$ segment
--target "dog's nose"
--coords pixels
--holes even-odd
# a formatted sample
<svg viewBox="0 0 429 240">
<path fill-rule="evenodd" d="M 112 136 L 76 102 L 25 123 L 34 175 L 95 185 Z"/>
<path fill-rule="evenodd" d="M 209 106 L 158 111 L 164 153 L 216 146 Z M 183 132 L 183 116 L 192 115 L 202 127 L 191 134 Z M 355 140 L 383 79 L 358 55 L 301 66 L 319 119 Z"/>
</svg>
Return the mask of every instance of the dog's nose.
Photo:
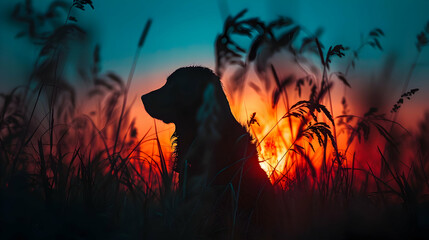
<svg viewBox="0 0 429 240">
<path fill-rule="evenodd" d="M 147 107 L 145 106 L 149 104 L 149 106 L 151 101 L 152 101 L 149 95 L 149 93 L 147 94 L 145 94 L 141 96 L 141 99 L 144 106 Z"/>
<path fill-rule="evenodd" d="M 153 117 L 152 104 L 150 102 L 150 97 L 148 97 L 148 94 L 145 94 L 141 96 L 141 99 L 144 107 L 146 111 L 149 115 Z"/>
</svg>

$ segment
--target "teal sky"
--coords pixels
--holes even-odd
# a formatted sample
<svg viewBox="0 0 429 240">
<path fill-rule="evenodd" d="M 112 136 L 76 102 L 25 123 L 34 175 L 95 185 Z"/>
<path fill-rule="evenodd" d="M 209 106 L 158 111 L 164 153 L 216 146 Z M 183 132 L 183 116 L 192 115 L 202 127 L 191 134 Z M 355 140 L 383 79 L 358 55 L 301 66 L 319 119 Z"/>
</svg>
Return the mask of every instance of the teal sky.
<svg viewBox="0 0 429 240">
<path fill-rule="evenodd" d="M 257 16 L 265 20 L 270 20 L 282 15 L 291 17 L 311 30 L 321 26 L 326 30 L 321 40 L 327 45 L 340 43 L 351 47 L 359 45 L 359 36 L 378 26 L 387 34 L 382 43 L 386 52 L 395 51 L 404 61 L 411 60 L 415 54 L 415 37 L 429 19 L 429 1 L 421 0 L 402 1 L 398 0 L 350 0 L 346 1 L 288 0 L 251 1 L 247 0 L 209 0 L 205 1 L 189 0 L 181 1 L 151 0 L 147 1 L 129 0 L 118 1 L 108 0 L 94 0 L 95 11 L 89 8 L 84 12 L 76 14 L 80 25 L 88 27 L 93 31 L 94 42 L 101 43 L 104 69 L 112 69 L 126 75 L 145 21 L 149 18 L 153 19 L 153 24 L 141 56 L 137 71 L 138 75 L 159 71 L 168 72 L 182 65 L 199 64 L 214 66 L 214 50 L 213 45 L 216 34 L 221 31 L 226 12 L 234 14 L 245 8 L 249 10 L 247 17 Z M 1 1 L 0 5 L 2 16 L 0 38 L 1 36 L 1 70 L 6 71 L 5 65 L 21 61 L 25 64 L 33 59 L 37 49 L 30 47 L 25 39 L 13 39 L 18 30 L 15 26 L 9 26 L 4 20 L 8 10 L 18 1 Z M 362 57 L 364 61 L 377 59 L 381 55 L 376 51 L 366 51 Z M 50 0 L 35 0 L 34 5 L 43 9 Z"/>
<path fill-rule="evenodd" d="M 105 67 L 111 69 L 124 67 L 127 71 L 144 23 L 149 18 L 153 18 L 153 24 L 139 63 L 138 73 L 144 73 L 156 71 L 170 72 L 181 65 L 202 64 L 214 68 L 214 39 L 221 30 L 225 13 L 235 14 L 245 8 L 250 11 L 245 15 L 249 17 L 257 16 L 264 20 L 271 20 L 279 16 L 290 16 L 297 22 L 311 30 L 322 27 L 326 30 L 321 40 L 328 46 L 341 43 L 352 48 L 358 46 L 361 34 L 365 34 L 375 27 L 379 27 L 386 33 L 386 37 L 382 41 L 386 53 L 393 51 L 403 59 L 403 64 L 411 61 L 416 53 L 415 46 L 416 34 L 423 29 L 424 25 L 429 19 L 429 1 L 366 0 L 330 1 L 301 0 L 255 1 L 229 1 L 225 0 L 201 1 L 124 1 L 120 5 L 112 1 L 104 0 L 102 4 L 97 4 L 95 12 L 86 11 L 85 16 L 91 17 L 99 28 L 98 41 L 102 44 Z M 383 54 L 372 50 L 362 52 L 362 62 L 378 61 Z M 126 44 L 118 46 L 120 42 Z"/>
<path fill-rule="evenodd" d="M 311 30 L 321 27 L 325 30 L 321 40 L 326 46 L 340 44 L 354 48 L 358 46 L 361 34 L 366 34 L 375 27 L 381 28 L 385 33 L 386 37 L 382 39 L 383 53 L 369 48 L 362 52 L 356 71 L 366 75 L 374 74 L 383 62 L 383 57 L 393 52 L 399 57 L 397 65 L 400 69 L 395 72 L 397 79 L 404 79 L 407 71 L 417 52 L 415 46 L 416 36 L 424 27 L 429 18 L 429 1 L 423 0 L 344 0 L 340 1 L 328 0 L 270 0 L 266 1 L 246 0 L 198 0 L 169 1 L 163 0 L 150 0 L 146 1 L 130 0 L 115 1 L 111 0 L 94 0 L 95 11 L 89 8 L 84 12 L 73 13 L 79 20 L 78 24 L 90 30 L 93 44 L 100 43 L 103 70 L 113 70 L 125 78 L 128 74 L 139 37 L 147 19 L 151 18 L 153 23 L 139 60 L 133 85 L 138 87 L 133 89 L 135 94 L 148 92 L 145 86 L 161 85 L 167 75 L 179 67 L 189 65 L 203 65 L 214 68 L 214 43 L 216 35 L 222 30 L 223 22 L 227 14 L 235 14 L 245 8 L 249 9 L 247 17 L 259 17 L 264 20 L 271 20 L 279 16 L 291 16 L 295 21 Z M 39 49 L 31 45 L 26 38 L 14 39 L 15 34 L 20 31 L 17 26 L 13 26 L 5 20 L 16 1 L 0 1 L 0 72 L 2 77 L 0 81 L 2 89 L 8 89 L 24 80 L 29 73 L 22 69 L 30 69 Z M 415 101 L 425 104 L 429 99 L 429 86 L 427 77 L 429 73 L 429 49 L 426 49 L 421 56 L 419 65 L 416 69 L 411 86 L 421 88 L 422 92 Z M 34 5 L 42 9 L 51 1 L 48 0 L 35 0 Z"/>
</svg>

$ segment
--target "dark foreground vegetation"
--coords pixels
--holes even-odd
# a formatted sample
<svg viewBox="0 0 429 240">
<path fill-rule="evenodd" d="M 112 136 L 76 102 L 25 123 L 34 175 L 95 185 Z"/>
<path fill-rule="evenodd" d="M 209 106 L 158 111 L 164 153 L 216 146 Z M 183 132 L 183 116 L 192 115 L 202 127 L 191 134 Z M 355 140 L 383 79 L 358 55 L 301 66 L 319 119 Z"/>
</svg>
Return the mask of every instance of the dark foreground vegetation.
<svg viewBox="0 0 429 240">
<path fill-rule="evenodd" d="M 150 37 L 150 20 L 145 25 L 127 82 L 115 73 L 101 71 L 100 46 L 95 46 L 90 64 L 82 66 L 69 63 L 76 58 L 70 51 L 76 44 L 84 44 L 87 35 L 74 15 L 77 11 L 94 8 L 92 1 L 75 1 L 69 2 L 54 1 L 43 14 L 28 1 L 16 5 L 11 17 L 23 27 L 16 37 L 26 37 L 40 47 L 40 52 L 26 84 L 1 95 L 0 116 L 0 235 L 2 239 L 202 239 L 209 237 L 200 228 L 208 213 L 202 207 L 204 199 L 194 199 L 190 203 L 177 188 L 177 174 L 172 171 L 173 158 L 163 152 L 156 130 L 154 134 L 138 132 L 135 126 L 136 120 L 131 118 L 130 105 L 127 96 L 140 51 L 146 37 Z M 367 34 L 360 46 L 350 49 L 342 45 L 324 46 L 319 40 L 322 30 L 313 33 L 286 17 L 266 23 L 257 18 L 244 18 L 246 10 L 226 20 L 223 31 L 216 38 L 216 72 L 219 76 L 232 73 L 225 86 L 230 94 L 230 103 L 240 105 L 245 85 L 268 100 L 267 109 L 283 111 L 276 118 L 277 122 L 267 134 L 258 137 L 258 126 L 263 124 L 258 113 L 249 115 L 247 129 L 255 136 L 255 143 L 259 148 L 273 133 L 287 148 L 277 160 L 289 162 L 280 169 L 278 164 L 271 166 L 270 178 L 277 191 L 279 201 L 274 203 L 280 217 L 278 233 L 267 233 L 267 238 L 292 239 L 424 239 L 429 235 L 429 113 L 421 121 L 417 133 L 409 132 L 396 121 L 398 113 L 406 114 L 406 104 L 412 104 L 412 97 L 420 92 L 412 86 L 412 73 L 418 62 L 412 63 L 408 74 L 397 102 L 364 106 L 368 110 L 361 116 L 353 115 L 353 106 L 348 105 L 347 93 L 354 90 L 348 76 L 358 63 L 360 53 L 371 48 L 381 50 L 384 32 L 377 28 Z M 77 77 L 91 86 L 83 95 L 70 84 L 64 72 L 67 66 L 73 66 Z M 344 88 L 343 109 L 341 114 L 334 114 L 331 91 L 334 83 Z M 410 46 L 417 55 L 424 54 L 429 41 L 429 22 L 417 36 L 416 47 Z M 335 61 L 347 61 L 346 70 L 333 71 Z M 242 46 L 235 40 L 237 36 L 249 38 L 248 46 Z M 253 70 L 258 77 L 257 81 L 248 81 L 246 77 Z M 291 99 L 292 92 L 298 92 L 301 99 Z M 66 16 L 61 25 L 55 20 L 59 16 Z M 52 29 L 45 29 L 41 23 L 51 23 Z M 278 56 L 287 56 L 288 63 L 283 62 Z M 155 145 L 155 151 L 148 151 L 146 147 Z M 381 71 L 387 74 L 391 70 L 388 66 Z M 282 131 L 290 132 L 286 140 Z M 292 75 L 287 69 L 297 69 Z"/>
</svg>

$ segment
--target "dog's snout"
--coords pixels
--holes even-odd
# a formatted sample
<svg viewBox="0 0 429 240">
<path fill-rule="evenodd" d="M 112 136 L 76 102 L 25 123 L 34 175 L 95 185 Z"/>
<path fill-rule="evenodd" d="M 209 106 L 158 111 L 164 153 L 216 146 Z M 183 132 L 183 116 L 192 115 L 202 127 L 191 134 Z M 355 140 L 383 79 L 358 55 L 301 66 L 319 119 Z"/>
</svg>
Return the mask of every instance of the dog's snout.
<svg viewBox="0 0 429 240">
<path fill-rule="evenodd" d="M 145 104 L 147 97 L 146 96 L 147 94 L 143 95 L 142 94 L 141 99 L 143 104 Z"/>
<path fill-rule="evenodd" d="M 152 117 L 163 121 L 167 123 L 171 122 L 171 116 L 173 113 L 171 109 L 171 107 L 168 103 L 167 98 L 170 96 L 164 96 L 163 91 L 160 90 L 162 89 L 159 89 L 143 95 L 140 97 L 145 108 L 147 113 Z"/>
<path fill-rule="evenodd" d="M 141 96 L 141 99 L 145 107 L 152 107 L 150 106 L 158 103 L 156 102 L 159 102 L 158 90 L 156 90 L 151 92 L 150 92 Z"/>
<path fill-rule="evenodd" d="M 147 94 L 143 95 L 142 94 L 141 99 L 143 104 L 146 110 L 147 111 L 148 111 L 149 105 L 150 105 Z"/>
<path fill-rule="evenodd" d="M 141 99 L 144 106 L 146 110 L 149 114 L 150 115 L 152 116 L 153 114 L 153 109 L 152 111 L 153 106 L 152 105 L 154 104 L 152 100 L 150 100 L 154 97 L 151 98 L 151 96 L 152 92 L 150 93 L 148 93 L 141 96 Z"/>
</svg>

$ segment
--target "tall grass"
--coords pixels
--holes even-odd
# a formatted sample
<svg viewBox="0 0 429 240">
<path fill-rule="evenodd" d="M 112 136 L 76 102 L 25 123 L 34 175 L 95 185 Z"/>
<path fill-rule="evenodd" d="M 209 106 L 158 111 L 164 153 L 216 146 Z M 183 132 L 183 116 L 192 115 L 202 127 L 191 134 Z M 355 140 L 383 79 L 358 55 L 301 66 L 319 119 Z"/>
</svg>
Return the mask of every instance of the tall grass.
<svg viewBox="0 0 429 240">
<path fill-rule="evenodd" d="M 419 133 L 415 136 L 402 128 L 395 118 L 389 118 L 378 109 L 366 106 L 369 110 L 362 116 L 353 115 L 344 96 L 341 103 L 343 110 L 341 115 L 334 115 L 334 99 L 331 93 L 335 83 L 343 84 L 346 92 L 354 90 L 347 77 L 356 64 L 359 54 L 367 45 L 382 50 L 380 39 L 384 32 L 376 28 L 368 34 L 368 38 L 349 55 L 350 49 L 340 44 L 325 48 L 320 41 L 321 29 L 313 33 L 289 18 L 281 17 L 271 22 L 264 22 L 257 18 L 244 18 L 246 10 L 226 19 L 223 31 L 216 38 L 216 72 L 220 77 L 233 70 L 231 79 L 225 79 L 231 102 L 239 109 L 247 86 L 261 96 L 269 100 L 265 106 L 269 115 L 254 112 L 247 121 L 249 130 L 254 136 L 259 152 L 267 149 L 268 143 L 273 144 L 278 154 L 267 158 L 261 152 L 261 160 L 280 196 L 275 206 L 284 222 L 278 238 L 359 238 L 383 236 L 393 238 L 416 238 L 424 236 L 429 231 L 427 198 L 429 189 L 428 118 L 422 121 Z M 32 239 L 66 238 L 77 239 L 109 238 L 114 239 L 204 238 L 203 226 L 212 213 L 205 211 L 204 198 L 187 202 L 177 190 L 176 174 L 172 170 L 172 159 L 163 152 L 155 124 L 153 135 L 148 131 L 139 136 L 135 118 L 131 119 L 131 105 L 126 98 L 145 38 L 151 36 L 150 28 L 151 20 L 147 21 L 136 48 L 135 58 L 126 82 L 114 72 L 101 72 L 100 45 L 95 46 L 92 62 L 80 76 L 89 81 L 91 86 L 82 100 L 92 109 L 80 109 L 78 93 L 62 71 L 69 61 L 66 57 L 74 42 L 85 40 L 85 30 L 78 26 L 74 13 L 89 7 L 94 8 L 92 1 L 74 1 L 68 5 L 54 0 L 48 10 L 67 13 L 65 22 L 48 33 L 39 31 L 36 16 L 43 16 L 45 21 L 53 21 L 48 15 L 37 15 L 29 0 L 14 9 L 14 20 L 26 22 L 27 29 L 17 36 L 26 36 L 40 47 L 40 53 L 27 84 L 1 94 L 0 125 L 0 219 L 2 226 L 0 234 L 7 239 L 25 238 Z M 410 99 L 418 90 L 405 90 L 391 110 L 396 113 L 406 98 Z M 428 27 L 418 35 L 417 55 L 422 55 L 429 31 Z M 334 70 L 335 62 L 349 57 L 349 63 L 344 72 Z M 233 38 L 238 35 L 249 37 L 249 48 L 241 47 Z M 412 74 L 417 64 L 417 59 L 412 65 L 404 86 L 408 87 Z M 275 56 L 289 55 L 293 65 L 287 64 Z M 259 83 L 248 79 L 252 68 L 256 73 Z M 155 153 L 146 152 L 146 145 L 156 145 Z M 290 68 L 297 69 L 295 73 L 282 77 Z M 397 144 L 398 140 L 407 138 L 407 143 Z M 299 99 L 292 98 L 294 90 Z M 411 146 L 413 150 L 408 152 L 406 148 Z"/>
</svg>

